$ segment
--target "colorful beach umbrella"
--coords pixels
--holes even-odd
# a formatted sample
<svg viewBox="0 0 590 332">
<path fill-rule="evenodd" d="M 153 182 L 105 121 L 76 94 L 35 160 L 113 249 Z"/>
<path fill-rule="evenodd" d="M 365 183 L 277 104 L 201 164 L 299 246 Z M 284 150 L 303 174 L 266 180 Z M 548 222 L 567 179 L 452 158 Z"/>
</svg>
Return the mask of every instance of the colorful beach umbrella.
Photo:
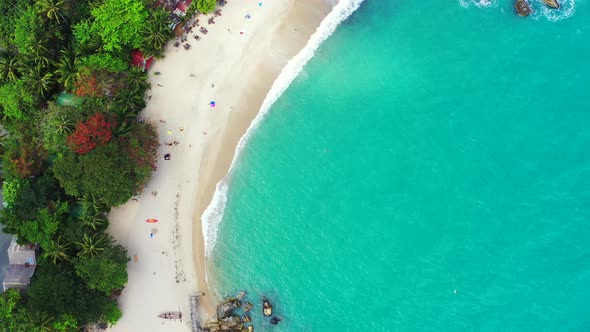
<svg viewBox="0 0 590 332">
<path fill-rule="evenodd" d="M 211 107 L 215 107 L 216 105 L 215 101 L 211 101 L 210 104 Z"/>
</svg>

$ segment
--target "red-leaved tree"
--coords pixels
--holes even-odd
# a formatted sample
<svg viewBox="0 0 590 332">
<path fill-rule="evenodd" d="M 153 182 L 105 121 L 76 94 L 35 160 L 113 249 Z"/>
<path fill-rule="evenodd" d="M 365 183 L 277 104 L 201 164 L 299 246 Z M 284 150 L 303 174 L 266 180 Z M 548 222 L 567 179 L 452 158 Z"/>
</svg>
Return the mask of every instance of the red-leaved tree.
<svg viewBox="0 0 590 332">
<path fill-rule="evenodd" d="M 107 143 L 111 140 L 114 123 L 107 121 L 103 113 L 97 113 L 92 116 L 85 122 L 81 122 L 76 125 L 76 129 L 74 131 L 67 139 L 68 146 L 76 153 L 81 154 L 86 154 L 96 147 Z"/>
<path fill-rule="evenodd" d="M 75 82 L 74 87 L 74 94 L 78 96 L 100 96 L 100 91 L 97 80 L 96 76 L 92 76 L 89 74 L 81 74 L 79 79 Z"/>
</svg>

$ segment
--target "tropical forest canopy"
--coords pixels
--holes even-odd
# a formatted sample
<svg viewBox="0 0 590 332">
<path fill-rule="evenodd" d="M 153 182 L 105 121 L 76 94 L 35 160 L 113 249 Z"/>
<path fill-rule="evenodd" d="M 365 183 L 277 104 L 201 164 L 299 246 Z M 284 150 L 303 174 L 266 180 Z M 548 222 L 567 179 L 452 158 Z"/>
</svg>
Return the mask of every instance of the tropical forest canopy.
<svg viewBox="0 0 590 332">
<path fill-rule="evenodd" d="M 165 45 L 172 36 L 170 10 L 155 0 L 5 0 L 0 2 L 0 91 L 0 123 L 4 129 L 1 140 L 3 194 L 6 207 L 0 214 L 4 232 L 15 235 L 19 243 L 38 243 L 41 249 L 37 268 L 26 297 L 11 289 L 0 295 L 0 331 L 71 331 L 88 324 L 113 324 L 123 315 L 116 304 L 116 296 L 127 282 L 127 251 L 105 232 L 108 225 L 107 214 L 111 207 L 123 204 L 143 189 L 156 165 L 156 154 L 159 145 L 155 128 L 149 123 L 138 121 L 137 115 L 145 106 L 144 95 L 149 87 L 144 69 L 129 66 L 131 50 L 140 49 L 144 56 L 161 56 Z M 198 0 L 210 12 L 215 1 Z M 55 102 L 65 94 L 71 102 Z"/>
</svg>

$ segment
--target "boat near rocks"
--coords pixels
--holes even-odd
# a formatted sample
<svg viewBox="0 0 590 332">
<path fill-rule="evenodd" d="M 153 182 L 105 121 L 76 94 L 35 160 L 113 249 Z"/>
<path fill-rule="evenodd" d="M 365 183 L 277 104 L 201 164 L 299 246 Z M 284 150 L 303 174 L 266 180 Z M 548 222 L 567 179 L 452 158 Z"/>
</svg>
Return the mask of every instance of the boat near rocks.
<svg viewBox="0 0 590 332">
<path fill-rule="evenodd" d="M 514 5 L 517 12 L 519 16 L 524 17 L 530 15 L 532 11 L 528 3 L 524 0 L 516 0 L 515 4 Z"/>
<path fill-rule="evenodd" d="M 553 9 L 559 9 L 560 7 L 560 5 L 557 0 L 543 0 L 544 4 Z"/>
<path fill-rule="evenodd" d="M 270 303 L 266 297 L 263 297 L 263 312 L 264 316 L 272 316 L 272 307 Z"/>
</svg>

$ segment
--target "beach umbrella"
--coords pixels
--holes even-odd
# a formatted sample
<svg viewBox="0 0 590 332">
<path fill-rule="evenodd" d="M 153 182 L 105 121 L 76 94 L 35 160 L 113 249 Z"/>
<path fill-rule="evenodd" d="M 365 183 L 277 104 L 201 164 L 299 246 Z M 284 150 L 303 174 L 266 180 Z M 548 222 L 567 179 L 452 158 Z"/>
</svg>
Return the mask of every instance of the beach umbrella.
<svg viewBox="0 0 590 332">
<path fill-rule="evenodd" d="M 156 223 L 159 221 L 156 219 L 147 219 L 146 222 L 149 223 Z"/>
<path fill-rule="evenodd" d="M 215 107 L 216 105 L 215 101 L 211 101 L 210 104 L 211 107 Z"/>
</svg>

